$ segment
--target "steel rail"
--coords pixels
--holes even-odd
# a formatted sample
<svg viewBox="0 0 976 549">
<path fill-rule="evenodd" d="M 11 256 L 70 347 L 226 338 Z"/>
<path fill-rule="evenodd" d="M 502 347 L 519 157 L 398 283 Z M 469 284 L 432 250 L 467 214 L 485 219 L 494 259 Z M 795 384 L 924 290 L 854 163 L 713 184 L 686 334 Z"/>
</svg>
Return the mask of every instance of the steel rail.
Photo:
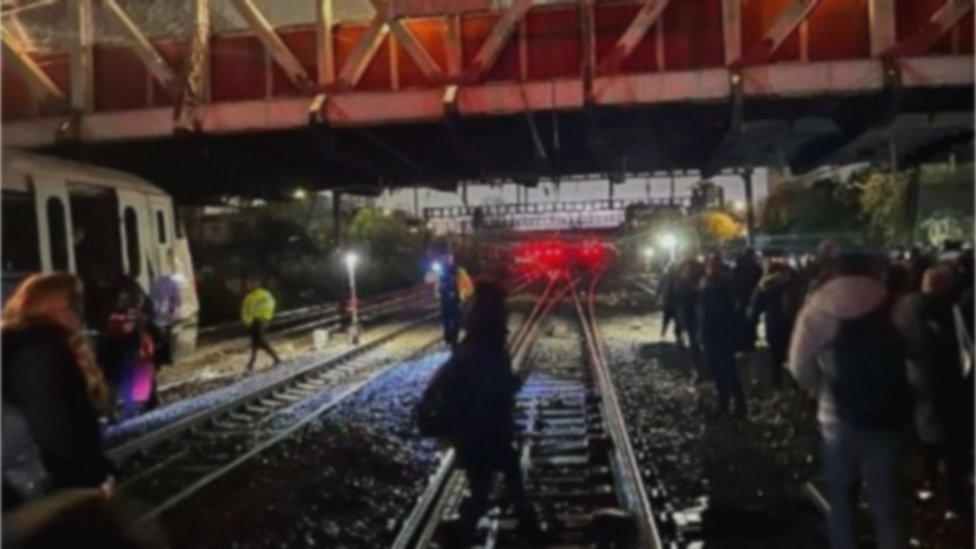
<svg viewBox="0 0 976 549">
<path fill-rule="evenodd" d="M 602 397 L 600 404 L 613 445 L 619 490 L 629 510 L 635 516 L 638 536 L 638 546 L 650 549 L 660 549 L 662 545 L 653 510 L 644 485 L 637 459 L 630 440 L 608 364 L 605 341 L 596 319 L 595 290 L 604 272 L 600 271 L 593 279 L 588 290 L 586 310 L 574 286 L 573 299 L 586 338 L 590 365 L 593 371 L 599 393 Z"/>
<path fill-rule="evenodd" d="M 286 376 L 209 408 L 187 416 L 108 450 L 105 454 L 116 464 L 138 452 L 145 451 L 163 442 L 174 439 L 190 431 L 194 428 L 210 420 L 239 408 L 252 401 L 259 400 L 314 373 L 335 367 L 377 347 L 435 318 L 436 314 L 428 314 L 399 328 L 331 358 L 313 363 Z"/>
<path fill-rule="evenodd" d="M 456 452 L 450 448 L 445 453 L 429 483 L 401 527 L 391 547 L 397 549 L 426 546 L 432 538 L 436 530 L 444 502 L 444 494 L 449 492 L 448 487 L 465 482 L 463 474 L 455 468 Z M 524 320 L 514 334 L 510 336 L 510 353 L 512 357 L 512 367 L 524 381 L 528 371 L 522 366 L 527 362 L 528 354 L 542 320 L 565 295 L 569 288 L 568 284 L 558 292 L 554 292 L 554 280 L 550 280 L 533 308 L 533 313 L 538 309 L 538 314 L 532 314 Z M 545 304 L 540 309 L 539 304 Z"/>
<path fill-rule="evenodd" d="M 324 370 L 331 371 L 332 367 L 356 357 L 431 319 L 436 315 L 432 314 L 331 359 L 306 367 L 283 379 L 231 400 L 216 408 L 202 412 L 116 449 L 115 456 L 128 455 L 192 431 L 197 426 L 239 409 L 246 408 L 250 403 L 273 399 L 291 385 L 301 385 L 303 379 L 310 379 L 311 375 Z M 381 367 L 349 386 L 340 393 L 283 428 L 277 430 L 268 438 L 252 446 L 226 463 L 216 467 L 170 496 L 141 516 L 139 521 L 147 521 L 155 519 L 258 455 L 291 436 L 310 422 L 331 410 L 409 358 Z M 248 423 L 247 425 L 265 424 L 278 415 L 287 411 L 300 402 L 315 398 L 313 394 L 308 394 L 298 400 Z M 165 468 L 188 454 L 184 449 L 170 460 L 153 466 L 151 471 L 138 474 L 140 480 Z M 423 353 L 438 341 L 439 336 L 411 355 L 416 356 Z M 519 284 L 518 291 L 530 284 L 533 280 L 525 280 Z M 321 388 L 315 395 L 321 394 L 330 388 Z M 236 429 L 239 435 L 245 426 L 240 426 Z M 302 391 L 294 389 L 301 397 Z"/>
<path fill-rule="evenodd" d="M 396 361 L 379 369 L 351 386 L 341 393 L 325 402 L 273 436 L 251 448 L 223 466 L 205 475 L 145 513 L 138 520 L 143 523 L 154 520 L 164 513 L 180 504 L 217 480 L 231 472 L 261 453 L 279 444 L 320 416 L 333 409 L 376 380 L 401 364 L 427 352 L 434 343 L 440 340 L 439 336 L 405 359 Z"/>
<path fill-rule="evenodd" d="M 340 312 L 338 303 L 333 301 L 284 310 L 277 313 L 269 328 L 273 330 L 278 324 L 292 320 L 296 317 L 302 317 L 306 316 Z M 413 296 L 426 289 L 424 285 L 420 285 L 404 290 L 398 290 L 370 297 L 362 302 L 362 307 Z M 236 332 L 242 327 L 238 321 L 232 321 L 201 327 L 198 331 L 198 337 L 217 337 L 221 339 L 226 337 L 240 334 L 223 334 L 219 332 Z"/>
</svg>

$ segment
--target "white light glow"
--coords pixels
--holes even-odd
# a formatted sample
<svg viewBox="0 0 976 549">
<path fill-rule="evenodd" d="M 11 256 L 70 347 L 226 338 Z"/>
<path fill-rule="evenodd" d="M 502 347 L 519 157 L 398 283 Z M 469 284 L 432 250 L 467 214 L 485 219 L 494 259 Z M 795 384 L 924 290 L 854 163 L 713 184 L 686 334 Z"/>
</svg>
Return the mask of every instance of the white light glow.
<svg viewBox="0 0 976 549">
<path fill-rule="evenodd" d="M 357 264 L 359 259 L 357 254 L 354 252 L 349 252 L 345 255 L 344 260 L 346 265 L 349 269 L 353 269 Z"/>
<path fill-rule="evenodd" d="M 648 247 L 643 250 L 643 255 L 647 258 L 653 258 L 655 254 L 655 250 L 651 247 Z"/>
<path fill-rule="evenodd" d="M 677 247 L 677 239 L 674 234 L 670 233 L 665 233 L 660 236 L 658 241 L 661 246 L 667 249 L 672 250 Z"/>
<path fill-rule="evenodd" d="M 443 268 L 440 262 L 436 261 L 434 261 L 431 265 L 431 270 L 436 274 L 441 274 L 443 270 Z"/>
</svg>

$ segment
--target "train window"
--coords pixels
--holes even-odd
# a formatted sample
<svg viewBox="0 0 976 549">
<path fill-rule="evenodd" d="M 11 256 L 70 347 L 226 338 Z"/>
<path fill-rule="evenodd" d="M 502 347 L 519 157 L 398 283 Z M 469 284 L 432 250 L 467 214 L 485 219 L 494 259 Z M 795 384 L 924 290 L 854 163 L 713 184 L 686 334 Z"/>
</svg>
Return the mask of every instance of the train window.
<svg viewBox="0 0 976 549">
<path fill-rule="evenodd" d="M 56 271 L 67 271 L 70 269 L 67 239 L 67 230 L 65 216 L 65 208 L 61 199 L 53 196 L 47 199 L 46 208 L 49 236 L 52 269 Z"/>
<path fill-rule="evenodd" d="M 133 277 L 138 277 L 141 273 L 141 255 L 139 238 L 138 221 L 137 213 L 133 207 L 127 206 L 124 211 L 123 216 L 127 255 L 129 262 L 129 270 L 128 274 Z"/>
<path fill-rule="evenodd" d="M 3 189 L 2 194 L 2 261 L 4 277 L 35 272 L 41 270 L 38 242 L 38 228 L 33 193 L 28 190 L 23 191 Z"/>
<path fill-rule="evenodd" d="M 166 226 L 164 212 L 161 210 L 156 210 L 157 231 L 159 244 L 166 244 L 167 240 Z"/>
</svg>

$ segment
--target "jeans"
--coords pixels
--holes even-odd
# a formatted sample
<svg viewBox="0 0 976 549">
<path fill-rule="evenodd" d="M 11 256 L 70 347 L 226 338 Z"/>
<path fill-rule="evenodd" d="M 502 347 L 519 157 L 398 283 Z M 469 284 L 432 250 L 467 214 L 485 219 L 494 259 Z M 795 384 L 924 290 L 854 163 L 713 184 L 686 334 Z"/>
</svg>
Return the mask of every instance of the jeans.
<svg viewBox="0 0 976 549">
<path fill-rule="evenodd" d="M 907 448 L 907 431 L 865 429 L 843 421 L 822 425 L 824 468 L 827 487 L 827 498 L 830 504 L 829 535 L 832 549 L 857 549 L 855 521 L 861 481 L 866 483 L 868 501 L 873 518 L 877 547 L 884 549 L 898 549 L 906 546 L 904 498 L 908 495 L 903 491 L 902 472 L 902 460 Z"/>
</svg>

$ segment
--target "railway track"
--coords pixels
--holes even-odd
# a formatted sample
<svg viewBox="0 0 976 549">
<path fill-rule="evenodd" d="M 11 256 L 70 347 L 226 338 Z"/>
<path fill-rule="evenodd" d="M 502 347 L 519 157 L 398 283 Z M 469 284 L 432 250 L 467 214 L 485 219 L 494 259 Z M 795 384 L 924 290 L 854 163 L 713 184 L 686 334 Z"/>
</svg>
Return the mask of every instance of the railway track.
<svg viewBox="0 0 976 549">
<path fill-rule="evenodd" d="M 339 404 L 371 381 L 399 363 L 430 351 L 440 343 L 439 333 L 431 326 L 428 330 L 432 333 L 419 348 L 396 352 L 391 345 L 399 336 L 430 323 L 435 315 L 425 315 L 421 319 L 333 358 L 310 365 L 285 377 L 185 418 L 110 450 L 107 455 L 118 465 L 120 488 L 126 496 L 148 507 L 142 518 L 151 519 L 170 509 L 263 451 L 275 445 L 312 420 Z"/>
<path fill-rule="evenodd" d="M 532 331 L 514 339 L 513 365 L 525 382 L 518 398 L 516 418 L 522 432 L 522 465 L 530 500 L 537 506 L 542 522 L 549 525 L 551 544 L 576 546 L 661 547 L 661 542 L 607 367 L 603 339 L 595 320 L 593 295 L 598 277 L 594 278 L 585 299 L 581 297 L 573 280 L 557 291 L 552 282 L 526 323 L 533 323 Z M 402 527 L 393 548 L 438 547 L 444 525 L 456 515 L 465 495 L 466 476 L 454 466 L 453 452 L 446 453 L 439 468 Z M 578 325 L 580 348 L 573 360 L 533 362 L 532 349 L 542 319 L 565 297 L 570 296 Z M 479 546 L 490 547 L 524 545 L 527 540 L 519 539 L 516 519 L 502 511 L 482 518 L 478 532 Z"/>
<path fill-rule="evenodd" d="M 345 325 L 347 318 L 338 304 L 333 302 L 286 310 L 278 313 L 267 329 L 269 335 L 275 337 L 285 336 L 317 329 L 326 329 L 335 330 Z M 379 295 L 362 301 L 360 305 L 360 319 L 364 322 L 378 320 L 406 309 L 421 309 L 426 305 L 436 305 L 431 298 L 432 290 L 426 284 L 408 289 Z M 246 329 L 238 322 L 229 322 L 202 328 L 198 331 L 198 348 L 212 352 L 216 350 L 227 351 L 239 347 L 246 347 L 248 343 Z"/>
<path fill-rule="evenodd" d="M 417 348 L 405 351 L 391 348 L 394 341 L 408 332 L 420 330 L 436 317 L 436 313 L 424 314 L 417 320 L 335 357 L 314 363 L 251 391 L 221 402 L 203 411 L 181 419 L 110 450 L 107 455 L 118 465 L 120 487 L 126 496 L 148 507 L 142 518 L 152 519 L 171 509 L 266 450 L 286 439 L 311 421 L 333 409 L 397 365 L 432 351 L 440 344 L 439 330 L 428 328 L 433 334 Z M 518 292 L 531 282 L 523 280 L 513 290 Z"/>
</svg>

